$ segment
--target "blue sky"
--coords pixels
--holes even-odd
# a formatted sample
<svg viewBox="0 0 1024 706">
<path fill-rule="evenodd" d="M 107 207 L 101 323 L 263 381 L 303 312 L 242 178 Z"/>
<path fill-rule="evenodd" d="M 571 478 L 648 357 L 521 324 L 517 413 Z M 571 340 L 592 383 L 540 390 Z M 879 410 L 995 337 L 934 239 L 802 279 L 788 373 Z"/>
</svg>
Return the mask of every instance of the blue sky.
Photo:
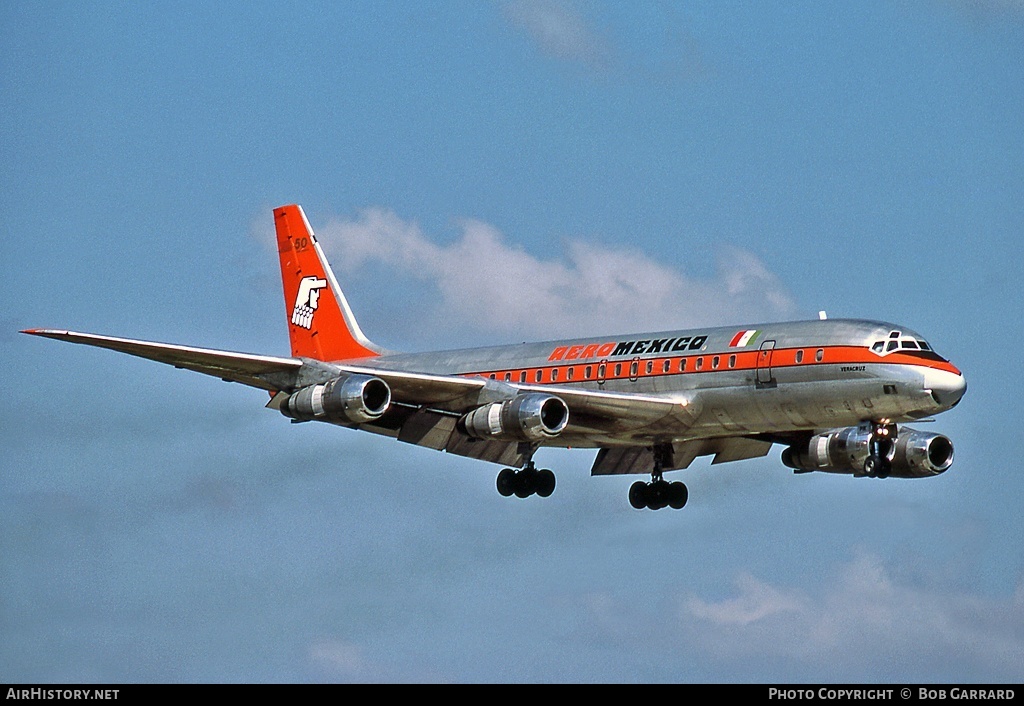
<svg viewBox="0 0 1024 706">
<path fill-rule="evenodd" d="M 1020 681 L 1024 674 L 1024 585 L 1020 461 L 1022 293 L 1018 284 L 1024 217 L 1024 6 L 1015 0 L 951 0 L 849 3 L 616 3 L 539 0 L 483 3 L 4 3 L 0 17 L 12 29 L 0 45 L 0 197 L 3 206 L 0 407 L 0 679 L 11 681 L 793 681 L 920 682 Z M 494 491 L 496 467 L 323 425 L 294 426 L 263 407 L 263 393 L 116 354 L 19 336 L 18 328 L 55 327 L 272 354 L 287 353 L 285 316 L 271 234 L 271 208 L 303 203 L 367 335 L 388 348 L 414 350 L 694 325 L 733 324 L 829 315 L 893 320 L 921 332 L 969 377 L 965 402 L 926 427 L 954 438 L 957 463 L 939 478 L 906 482 L 789 473 L 777 456 L 711 468 L 704 459 L 678 475 L 691 489 L 685 511 L 636 512 L 625 501 L 630 478 L 589 478 L 592 451 L 544 451 L 537 459 L 559 476 L 554 496 L 517 502 Z"/>
</svg>

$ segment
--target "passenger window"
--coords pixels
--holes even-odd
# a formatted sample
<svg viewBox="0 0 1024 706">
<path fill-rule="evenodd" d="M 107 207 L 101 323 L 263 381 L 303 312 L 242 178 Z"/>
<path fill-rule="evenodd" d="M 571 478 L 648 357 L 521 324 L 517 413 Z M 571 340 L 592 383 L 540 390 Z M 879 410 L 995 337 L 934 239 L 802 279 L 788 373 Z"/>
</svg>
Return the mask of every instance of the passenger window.
<svg viewBox="0 0 1024 706">
<path fill-rule="evenodd" d="M 668 373 L 670 371 L 671 361 L 666 359 L 663 364 L 663 371 L 664 373 Z"/>
<path fill-rule="evenodd" d="M 543 370 L 537 370 L 535 376 L 535 381 L 538 383 L 542 382 Z"/>
<path fill-rule="evenodd" d="M 520 382 L 524 384 L 527 380 L 527 373 L 526 371 L 522 371 L 520 375 Z"/>
<path fill-rule="evenodd" d="M 647 362 L 646 369 L 647 374 L 651 374 L 653 371 L 653 367 L 654 363 L 653 360 Z"/>
<path fill-rule="evenodd" d="M 559 369 L 556 368 L 551 370 L 551 381 L 554 382 L 558 380 L 559 374 Z M 538 383 L 540 380 L 540 378 L 538 378 Z"/>
<path fill-rule="evenodd" d="M 729 368 L 733 368 L 735 367 L 737 358 L 736 355 L 731 355 L 729 359 Z"/>
<path fill-rule="evenodd" d="M 621 367 L 622 369 L 621 363 L 617 363 L 614 368 L 614 376 L 617 377 L 621 375 Z"/>
<path fill-rule="evenodd" d="M 804 352 L 803 350 L 798 350 L 796 353 L 795 359 L 798 364 L 803 362 Z"/>
<path fill-rule="evenodd" d="M 703 366 L 703 357 L 698 357 L 696 360 L 695 369 L 697 370 L 701 370 Z"/>
<path fill-rule="evenodd" d="M 816 352 L 815 358 L 817 362 L 821 362 L 822 361 L 824 356 L 824 352 L 823 349 L 818 349 Z"/>
<path fill-rule="evenodd" d="M 682 358 L 679 363 L 679 371 L 681 372 L 685 372 L 687 365 L 687 360 L 686 358 Z"/>
<path fill-rule="evenodd" d="M 585 379 L 591 379 L 592 375 L 592 366 L 586 366 L 585 371 Z"/>
<path fill-rule="evenodd" d="M 713 369 L 718 369 L 720 362 L 720 357 L 718 356 L 714 356 L 712 360 L 712 365 Z"/>
<path fill-rule="evenodd" d="M 510 382 L 512 376 L 511 372 L 506 372 L 504 376 L 504 381 L 506 382 Z"/>
<path fill-rule="evenodd" d="M 570 368 L 567 368 L 566 376 L 566 380 L 568 381 L 573 379 L 574 368 L 572 367 L 568 367 Z"/>
</svg>

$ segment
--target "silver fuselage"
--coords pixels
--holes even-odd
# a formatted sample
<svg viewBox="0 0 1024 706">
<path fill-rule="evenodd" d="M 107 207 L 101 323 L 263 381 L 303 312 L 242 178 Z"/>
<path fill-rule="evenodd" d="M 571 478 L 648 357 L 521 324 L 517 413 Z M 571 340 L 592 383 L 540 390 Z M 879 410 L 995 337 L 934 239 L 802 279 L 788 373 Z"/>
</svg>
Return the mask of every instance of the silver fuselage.
<svg viewBox="0 0 1024 706">
<path fill-rule="evenodd" d="M 866 420 L 903 423 L 945 411 L 959 402 L 967 386 L 958 368 L 930 350 L 898 348 L 903 341 L 923 341 L 916 333 L 904 327 L 883 322 L 858 320 L 818 320 L 601 337 L 412 354 L 390 354 L 362 361 L 363 366 L 411 372 L 476 377 L 557 394 L 560 389 L 602 390 L 678 400 L 683 413 L 652 423 L 593 428 L 575 425 L 542 445 L 586 447 L 675 441 L 743 435 L 770 435 L 854 425 Z M 885 350 L 891 340 L 897 342 L 896 350 Z M 881 341 L 882 351 L 871 349 Z"/>
</svg>

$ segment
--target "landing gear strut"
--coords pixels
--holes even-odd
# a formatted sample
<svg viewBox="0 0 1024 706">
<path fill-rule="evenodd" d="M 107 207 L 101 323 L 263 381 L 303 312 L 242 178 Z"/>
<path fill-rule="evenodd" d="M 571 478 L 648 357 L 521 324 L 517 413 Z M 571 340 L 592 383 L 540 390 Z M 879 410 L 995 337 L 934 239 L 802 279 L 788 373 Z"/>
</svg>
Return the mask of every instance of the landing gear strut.
<svg viewBox="0 0 1024 706">
<path fill-rule="evenodd" d="M 523 469 L 506 468 L 499 472 L 496 481 L 497 490 L 504 497 L 515 495 L 520 498 L 525 498 L 533 494 L 543 497 L 549 497 L 553 492 L 557 481 L 552 471 L 548 469 L 537 469 L 532 459 L 533 454 L 537 449 L 531 445 L 521 444 L 520 451 L 526 459 Z"/>
<path fill-rule="evenodd" d="M 662 476 L 663 460 L 660 447 L 654 447 L 655 462 L 651 482 L 637 481 L 631 485 L 628 496 L 631 506 L 636 509 L 642 509 L 646 508 L 656 510 L 669 506 L 676 510 L 684 507 L 688 498 L 688 490 L 685 484 L 681 482 L 669 482 L 664 480 Z"/>
</svg>

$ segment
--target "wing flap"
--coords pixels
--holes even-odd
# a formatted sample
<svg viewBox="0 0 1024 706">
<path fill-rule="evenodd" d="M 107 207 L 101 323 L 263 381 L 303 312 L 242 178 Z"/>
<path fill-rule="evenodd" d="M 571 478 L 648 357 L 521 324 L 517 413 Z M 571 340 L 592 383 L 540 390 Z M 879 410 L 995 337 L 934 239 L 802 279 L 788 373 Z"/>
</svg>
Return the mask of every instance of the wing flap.
<svg viewBox="0 0 1024 706">
<path fill-rule="evenodd" d="M 721 438 L 700 439 L 678 442 L 671 445 L 671 455 L 664 459 L 663 472 L 687 468 L 696 457 L 713 455 L 712 465 L 739 460 L 762 457 L 770 451 L 773 442 L 743 437 L 719 437 Z M 591 475 L 650 474 L 654 466 L 654 456 L 651 447 L 630 446 L 604 448 L 599 451 L 591 471 Z"/>
<path fill-rule="evenodd" d="M 331 422 L 347 428 L 358 429 L 379 435 L 396 438 L 400 441 L 475 459 L 517 467 L 522 465 L 524 458 L 519 449 L 519 443 L 512 441 L 471 439 L 455 431 L 457 415 L 424 408 L 417 409 L 404 405 L 394 405 L 381 418 L 371 423 L 355 424 L 336 421 Z"/>
</svg>

